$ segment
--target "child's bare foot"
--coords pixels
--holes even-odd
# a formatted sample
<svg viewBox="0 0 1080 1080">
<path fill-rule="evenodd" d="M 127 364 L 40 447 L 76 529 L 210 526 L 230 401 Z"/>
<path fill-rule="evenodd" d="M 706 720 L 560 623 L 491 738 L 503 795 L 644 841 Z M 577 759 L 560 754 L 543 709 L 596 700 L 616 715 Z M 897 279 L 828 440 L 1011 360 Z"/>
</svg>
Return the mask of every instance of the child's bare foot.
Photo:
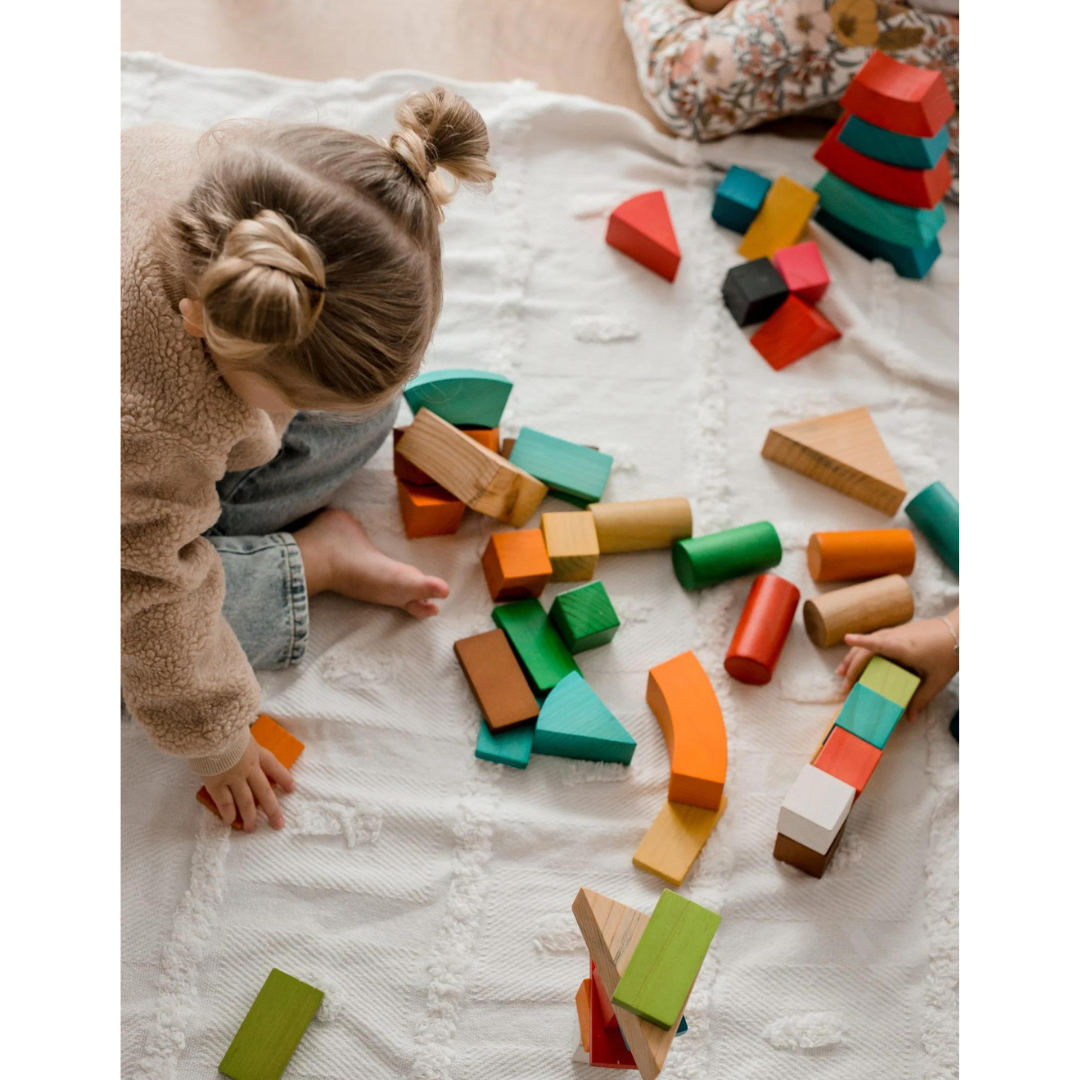
<svg viewBox="0 0 1080 1080">
<path fill-rule="evenodd" d="M 344 510 L 329 508 L 317 515 L 310 524 L 292 534 L 301 552 L 309 597 L 325 591 L 333 591 L 357 600 L 403 608 L 418 619 L 438 614 L 438 606 L 432 601 L 447 598 L 449 591 L 447 583 L 439 578 L 425 575 L 416 568 L 392 559 L 374 545 L 357 520 Z"/>
</svg>

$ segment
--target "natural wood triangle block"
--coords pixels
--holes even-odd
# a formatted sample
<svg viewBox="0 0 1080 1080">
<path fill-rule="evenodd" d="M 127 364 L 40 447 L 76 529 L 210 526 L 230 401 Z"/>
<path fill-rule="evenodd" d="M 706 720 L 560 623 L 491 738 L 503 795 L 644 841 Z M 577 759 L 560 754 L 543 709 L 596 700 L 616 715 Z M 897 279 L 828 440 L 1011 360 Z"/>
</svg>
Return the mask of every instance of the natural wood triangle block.
<svg viewBox="0 0 1080 1080">
<path fill-rule="evenodd" d="M 680 262 L 681 254 L 663 191 L 657 190 L 637 196 L 616 207 L 609 219 L 606 242 L 667 280 L 674 281 Z"/>
</svg>

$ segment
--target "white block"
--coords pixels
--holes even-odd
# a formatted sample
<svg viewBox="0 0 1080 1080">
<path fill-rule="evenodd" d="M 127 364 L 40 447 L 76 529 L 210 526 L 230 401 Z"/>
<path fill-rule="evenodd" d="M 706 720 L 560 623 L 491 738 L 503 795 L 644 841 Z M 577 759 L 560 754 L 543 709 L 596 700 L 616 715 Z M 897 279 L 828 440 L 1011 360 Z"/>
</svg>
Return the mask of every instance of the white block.
<svg viewBox="0 0 1080 1080">
<path fill-rule="evenodd" d="M 589 1064 L 589 1055 L 579 1043 L 571 1059 L 573 1063 Z"/>
<path fill-rule="evenodd" d="M 854 787 L 808 763 L 802 770 L 780 809 L 778 827 L 780 833 L 820 854 L 826 854 L 846 820 L 855 799 L 856 791 Z"/>
</svg>

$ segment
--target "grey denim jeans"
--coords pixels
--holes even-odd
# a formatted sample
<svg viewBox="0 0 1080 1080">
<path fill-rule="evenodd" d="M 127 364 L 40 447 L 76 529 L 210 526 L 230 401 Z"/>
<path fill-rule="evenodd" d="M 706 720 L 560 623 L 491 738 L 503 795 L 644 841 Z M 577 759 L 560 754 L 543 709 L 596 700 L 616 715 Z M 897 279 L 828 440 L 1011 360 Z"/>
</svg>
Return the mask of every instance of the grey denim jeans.
<svg viewBox="0 0 1080 1080">
<path fill-rule="evenodd" d="M 390 433 L 398 411 L 397 398 L 385 410 L 361 421 L 319 412 L 299 412 L 283 434 L 281 450 L 271 462 L 253 469 L 227 473 L 217 485 L 222 515 L 205 535 L 218 551 L 224 568 L 226 591 L 222 610 L 254 669 L 284 668 L 300 662 L 308 641 L 308 600 L 301 555 L 291 531 L 328 503 L 333 494 L 354 471 L 369 460 Z"/>
</svg>

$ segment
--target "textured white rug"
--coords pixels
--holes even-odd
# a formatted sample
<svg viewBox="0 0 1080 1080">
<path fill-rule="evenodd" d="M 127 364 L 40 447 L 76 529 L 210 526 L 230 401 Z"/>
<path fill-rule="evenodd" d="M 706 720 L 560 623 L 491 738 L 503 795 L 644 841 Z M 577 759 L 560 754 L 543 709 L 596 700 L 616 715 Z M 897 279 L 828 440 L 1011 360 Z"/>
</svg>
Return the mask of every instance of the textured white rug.
<svg viewBox="0 0 1080 1080">
<path fill-rule="evenodd" d="M 272 965 L 326 990 L 326 1003 L 289 1066 L 289 1078 L 586 1078 L 570 1058 L 577 1037 L 573 995 L 588 965 L 569 907 L 580 884 L 650 911 L 662 884 L 631 866 L 631 854 L 666 794 L 667 752 L 644 698 L 647 668 L 693 646 L 718 687 L 730 734 L 729 810 L 682 891 L 724 916 L 664 1075 L 672 1080 L 808 1076 L 829 1080 L 947 1077 L 957 1073 L 957 749 L 943 726 L 956 701 L 949 694 L 925 724 L 898 730 L 825 880 L 808 879 L 771 859 L 777 809 L 835 701 L 837 650 L 819 653 L 797 623 L 773 684 L 755 689 L 730 682 L 721 663 L 750 579 L 691 595 L 678 588 L 665 552 L 603 557 L 599 570 L 624 624 L 613 644 L 580 658 L 584 674 L 640 744 L 631 768 L 537 757 L 524 774 L 474 760 L 478 714 L 450 651 L 453 640 L 492 626 L 478 559 L 492 523 L 474 514 L 453 538 L 403 540 L 386 450 L 338 496 L 386 549 L 447 577 L 454 592 L 439 618 L 419 626 L 403 615 L 326 596 L 313 602 L 313 641 L 300 668 L 264 678 L 265 706 L 306 742 L 284 834 L 235 835 L 196 805 L 192 775 L 123 726 L 123 1076 L 155 1079 L 209 1077 Z M 957 209 L 950 206 L 941 259 L 925 282 L 898 281 L 889 266 L 868 264 L 817 230 L 834 281 L 825 307 L 846 333 L 842 341 L 778 374 L 764 365 L 718 300 L 738 239 L 710 222 L 712 163 L 738 162 L 813 182 L 812 144 L 748 135 L 706 149 L 660 137 L 639 116 L 583 99 L 540 92 L 530 84 L 452 85 L 486 115 L 499 177 L 489 198 L 460 198 L 445 224 L 446 304 L 430 363 L 491 368 L 516 382 L 504 428 L 528 424 L 614 453 L 609 500 L 689 494 L 699 532 L 771 518 L 785 543 L 781 573 L 812 595 L 803 549 L 812 529 L 884 526 L 876 512 L 764 461 L 758 453 L 770 424 L 867 404 L 913 493 L 939 477 L 957 492 Z M 123 59 L 123 124 L 168 120 L 201 127 L 235 115 L 326 121 L 384 134 L 401 93 L 439 80 L 416 72 L 313 85 L 244 72 L 195 69 L 141 54 Z M 606 211 L 624 197 L 664 187 L 684 254 L 677 282 L 669 285 L 603 244 Z M 922 542 L 913 583 L 919 613 L 939 614 L 957 597 L 956 583 Z"/>
</svg>

